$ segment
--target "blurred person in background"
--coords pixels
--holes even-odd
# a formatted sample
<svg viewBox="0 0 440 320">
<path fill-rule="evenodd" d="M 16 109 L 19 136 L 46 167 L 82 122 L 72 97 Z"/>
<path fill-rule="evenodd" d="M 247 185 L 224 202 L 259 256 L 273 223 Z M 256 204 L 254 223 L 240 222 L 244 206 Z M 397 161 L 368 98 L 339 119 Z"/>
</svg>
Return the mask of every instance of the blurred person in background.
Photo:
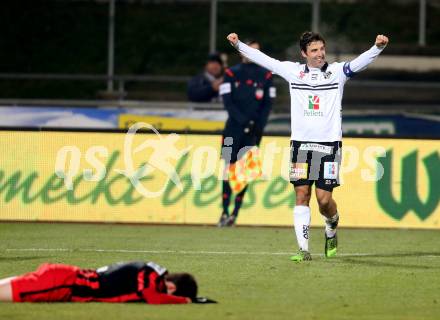
<svg viewBox="0 0 440 320">
<path fill-rule="evenodd" d="M 247 188 L 247 184 L 236 195 L 234 201 L 234 208 L 230 215 L 229 208 L 231 197 L 233 191 L 229 180 L 228 169 L 234 166 L 238 159 L 246 156 L 245 152 L 241 152 L 242 148 L 255 146 L 259 146 L 272 106 L 272 100 L 276 95 L 276 91 L 272 83 L 272 73 L 268 70 L 254 63 L 245 57 L 241 57 L 243 62 L 225 70 L 224 82 L 220 87 L 220 95 L 228 115 L 223 134 L 222 143 L 222 157 L 225 161 L 225 176 L 223 182 L 223 187 L 222 200 L 223 210 L 218 225 L 219 227 L 230 226 L 234 225 L 239 213 Z M 259 42 L 249 40 L 247 43 L 251 48 L 260 49 Z M 226 152 L 229 148 L 230 153 Z"/>
<path fill-rule="evenodd" d="M 240 41 L 237 34 L 232 33 L 227 36 L 227 40 L 238 50 L 241 55 L 281 76 L 289 83 L 291 99 L 291 163 L 289 176 L 295 190 L 296 204 L 293 211 L 295 232 L 299 248 L 299 252 L 291 257 L 292 261 L 299 262 L 312 259 L 308 246 L 311 215 L 309 204 L 311 196 L 311 187 L 315 183 L 315 192 L 320 212 L 325 222 L 325 243 L 324 252 L 326 257 L 332 257 L 336 255 L 337 249 L 337 238 L 336 229 L 338 225 L 339 215 L 336 203 L 332 196 L 333 189 L 339 186 L 339 170 L 341 161 L 342 133 L 341 116 L 343 91 L 345 83 L 357 73 L 363 70 L 376 59 L 389 42 L 388 37 L 378 34 L 372 47 L 350 62 L 335 62 L 330 64 L 325 60 L 326 48 L 324 38 L 319 34 L 308 31 L 302 34 L 299 42 L 300 52 L 306 63 L 302 64 L 297 62 L 281 61 L 271 58 L 255 48 Z"/>
<path fill-rule="evenodd" d="M 188 99 L 193 102 L 213 102 L 218 101 L 219 95 L 219 87 L 223 81 L 223 61 L 220 54 L 216 53 L 211 53 L 208 57 L 204 70 L 201 74 L 199 74 L 194 77 L 188 82 L 188 86 L 187 91 Z"/>
</svg>

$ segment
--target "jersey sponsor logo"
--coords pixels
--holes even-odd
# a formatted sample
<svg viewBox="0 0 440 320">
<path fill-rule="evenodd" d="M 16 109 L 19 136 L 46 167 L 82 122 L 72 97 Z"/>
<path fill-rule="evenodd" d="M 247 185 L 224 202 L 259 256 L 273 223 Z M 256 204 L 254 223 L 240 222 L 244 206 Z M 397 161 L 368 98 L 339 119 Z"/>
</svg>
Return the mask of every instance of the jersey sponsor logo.
<svg viewBox="0 0 440 320">
<path fill-rule="evenodd" d="M 319 110 L 320 99 L 319 96 L 315 95 L 310 95 L 308 96 L 309 104 L 309 109 L 318 110 Z"/>
<path fill-rule="evenodd" d="M 319 144 L 315 143 L 303 143 L 302 145 L 301 143 L 299 150 L 307 151 L 311 151 L 323 153 L 328 154 L 332 154 L 332 151 L 333 147 Z"/>
<path fill-rule="evenodd" d="M 222 95 L 226 94 L 231 93 L 231 84 L 229 83 L 224 83 L 220 85 L 219 90 L 219 94 Z"/>
<path fill-rule="evenodd" d="M 312 74 L 311 75 L 311 80 L 316 81 L 318 78 L 318 74 L 314 73 Z"/>
<path fill-rule="evenodd" d="M 309 110 L 304 110 L 304 116 L 307 117 L 323 117 L 324 115 L 325 114 L 321 111 Z"/>
<path fill-rule="evenodd" d="M 289 177 L 290 175 L 290 180 L 307 179 L 308 175 L 308 164 L 306 163 L 292 163 Z"/>
<path fill-rule="evenodd" d="M 325 114 L 321 111 L 320 110 L 320 97 L 316 95 L 309 95 L 308 98 L 308 106 L 304 112 L 304 116 L 307 117 L 323 117 L 324 115 Z"/>
<path fill-rule="evenodd" d="M 324 179 L 337 179 L 338 175 L 338 163 L 336 162 L 324 162 Z"/>
</svg>

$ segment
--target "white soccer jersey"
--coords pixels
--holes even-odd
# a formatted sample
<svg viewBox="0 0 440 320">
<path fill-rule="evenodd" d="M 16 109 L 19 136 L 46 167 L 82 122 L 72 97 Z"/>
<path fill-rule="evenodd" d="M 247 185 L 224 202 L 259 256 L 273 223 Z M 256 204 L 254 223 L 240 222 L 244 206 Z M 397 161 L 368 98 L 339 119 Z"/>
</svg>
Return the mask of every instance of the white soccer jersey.
<svg viewBox="0 0 440 320">
<path fill-rule="evenodd" d="M 344 86 L 347 80 L 356 73 L 366 68 L 384 49 L 374 46 L 350 62 L 345 62 L 326 64 L 321 68 L 311 68 L 304 64 L 286 61 L 282 62 L 272 58 L 253 48 L 239 41 L 236 47 L 242 55 L 285 79 L 289 84 L 291 100 L 291 139 L 300 141 L 327 142 L 340 141 L 342 137 L 341 115 L 341 104 Z"/>
</svg>

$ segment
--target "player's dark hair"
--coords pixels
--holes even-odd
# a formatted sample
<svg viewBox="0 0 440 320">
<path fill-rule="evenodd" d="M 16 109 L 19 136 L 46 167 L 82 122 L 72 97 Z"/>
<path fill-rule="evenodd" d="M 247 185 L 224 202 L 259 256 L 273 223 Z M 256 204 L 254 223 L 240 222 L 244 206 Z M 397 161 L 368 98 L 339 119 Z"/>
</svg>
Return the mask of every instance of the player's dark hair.
<svg viewBox="0 0 440 320">
<path fill-rule="evenodd" d="M 307 52 L 307 47 L 310 43 L 318 41 L 322 41 L 325 46 L 325 41 L 323 37 L 318 33 L 313 32 L 309 31 L 307 31 L 303 33 L 300 38 L 299 43 L 301 51 Z"/>
<path fill-rule="evenodd" d="M 172 273 L 165 276 L 165 280 L 174 283 L 176 287 L 176 291 L 172 295 L 187 297 L 193 299 L 197 297 L 197 293 L 198 289 L 197 283 L 195 279 L 191 274 L 187 273 Z"/>
</svg>

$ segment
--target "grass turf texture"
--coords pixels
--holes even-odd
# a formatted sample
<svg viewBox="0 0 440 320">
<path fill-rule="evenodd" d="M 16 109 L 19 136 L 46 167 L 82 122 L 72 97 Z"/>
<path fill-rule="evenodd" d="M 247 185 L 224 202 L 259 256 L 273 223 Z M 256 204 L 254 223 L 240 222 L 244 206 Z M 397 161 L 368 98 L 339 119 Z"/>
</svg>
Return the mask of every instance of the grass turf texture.
<svg viewBox="0 0 440 320">
<path fill-rule="evenodd" d="M 42 262 L 66 263 L 93 268 L 123 260 L 152 260 L 174 271 L 187 271 L 196 275 L 199 283 L 200 294 L 220 301 L 217 305 L 152 306 L 142 304 L 67 303 L 53 304 L 24 304 L 0 303 L 0 319 L 185 319 L 436 319 L 440 313 L 440 231 L 374 230 L 339 229 L 339 257 L 326 260 L 323 255 L 324 242 L 323 229 L 311 230 L 311 250 L 314 261 L 296 264 L 289 260 L 290 253 L 296 251 L 295 239 L 291 228 L 242 228 L 218 229 L 211 227 L 148 226 L 69 224 L 0 223 L 0 278 L 33 270 Z"/>
</svg>

